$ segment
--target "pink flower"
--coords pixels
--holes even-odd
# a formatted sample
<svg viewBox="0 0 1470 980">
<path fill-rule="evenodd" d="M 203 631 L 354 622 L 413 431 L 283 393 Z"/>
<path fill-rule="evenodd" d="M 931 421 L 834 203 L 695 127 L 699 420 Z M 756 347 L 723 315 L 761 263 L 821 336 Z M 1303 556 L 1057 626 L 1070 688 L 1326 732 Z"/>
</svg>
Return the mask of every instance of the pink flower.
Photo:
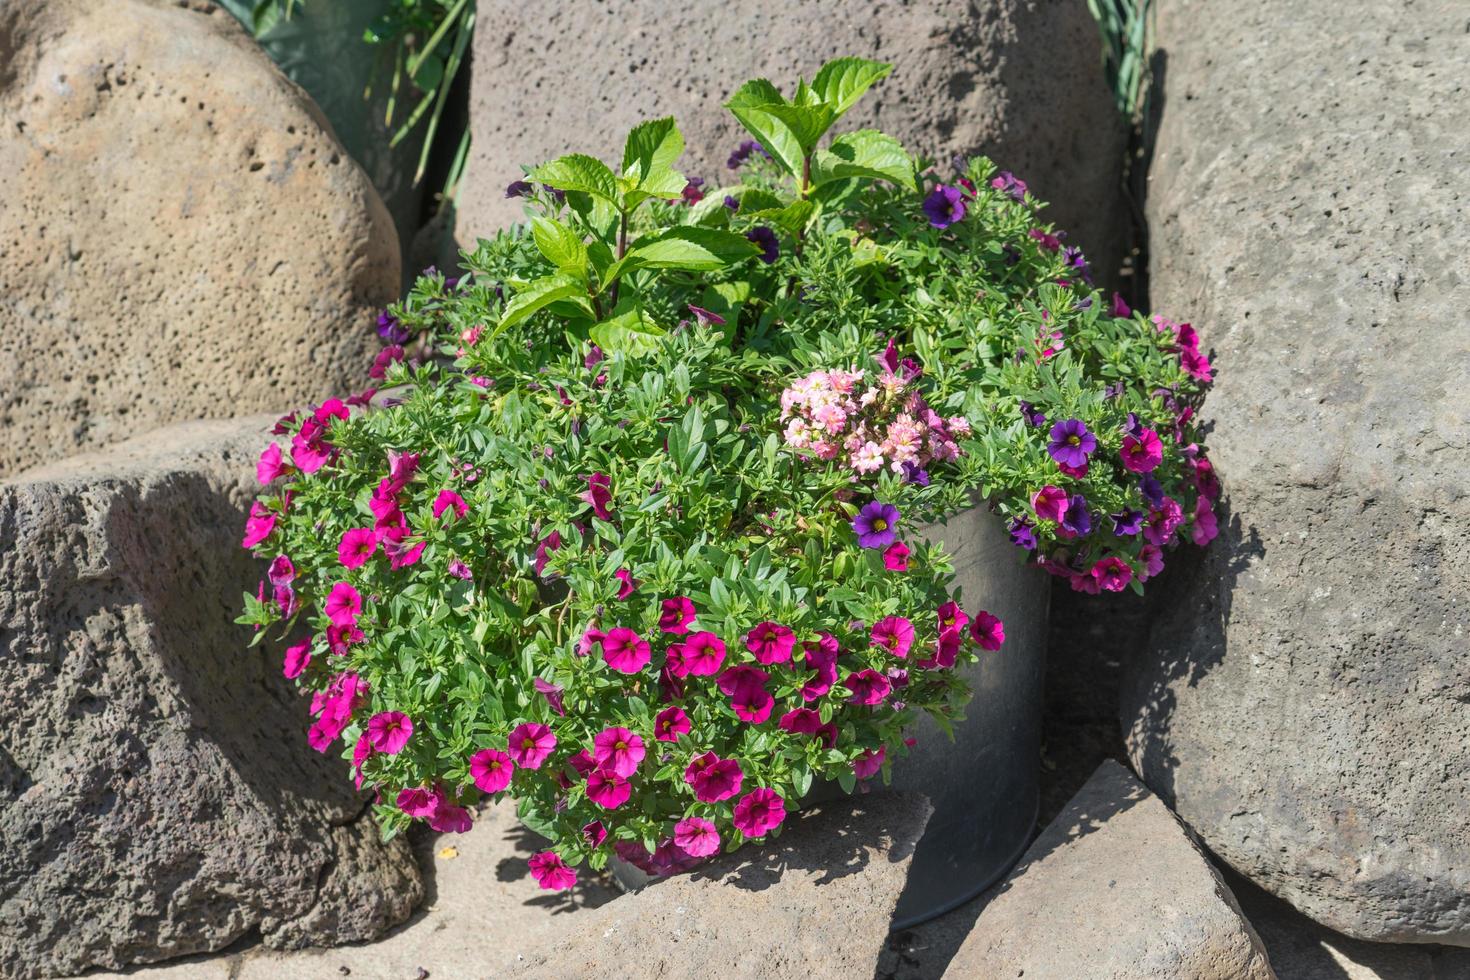
<svg viewBox="0 0 1470 980">
<path fill-rule="evenodd" d="M 472 827 L 472 818 L 467 808 L 452 804 L 446 799 L 441 797 L 437 806 L 428 818 L 428 825 L 431 830 L 442 833 L 468 833 Z"/>
<path fill-rule="evenodd" d="M 745 645 L 760 663 L 769 665 L 788 661 L 795 646 L 795 637 L 791 628 L 766 620 L 753 628 L 746 636 Z"/>
<path fill-rule="evenodd" d="M 685 780 L 694 789 L 697 801 L 709 803 L 723 801 L 738 794 L 743 780 L 743 771 L 735 759 L 720 759 L 713 751 L 694 757 L 686 769 Z"/>
<path fill-rule="evenodd" d="M 1071 465 L 1058 461 L 1057 465 L 1060 471 L 1065 475 L 1075 479 L 1081 479 L 1087 477 L 1090 467 L 1090 461 L 1085 460 L 1080 466 Z"/>
<path fill-rule="evenodd" d="M 362 630 L 352 623 L 346 623 L 339 625 L 332 625 L 328 627 L 326 634 L 329 650 L 334 655 L 341 656 L 346 654 L 351 646 L 361 643 L 366 639 Z"/>
<path fill-rule="evenodd" d="M 560 686 L 537 677 L 533 681 L 533 688 L 543 696 L 553 711 L 559 716 L 565 716 L 565 711 L 563 701 L 563 693 L 564 689 Z"/>
<path fill-rule="evenodd" d="M 405 355 L 404 347 L 398 345 L 391 345 L 378 352 L 369 371 L 369 377 L 375 380 L 380 380 L 385 377 L 388 369 L 391 365 L 403 359 Z"/>
<path fill-rule="evenodd" d="M 632 776 L 645 756 L 644 743 L 638 735 L 627 728 L 615 727 L 605 729 L 593 737 L 593 758 L 600 769 L 608 770 L 623 779 Z"/>
<path fill-rule="evenodd" d="M 461 560 L 456 558 L 449 561 L 447 568 L 448 575 L 464 580 L 471 580 L 473 576 L 471 569 Z"/>
<path fill-rule="evenodd" d="M 855 704 L 864 705 L 872 705 L 880 703 L 886 699 L 891 689 L 891 683 L 887 677 L 870 668 L 849 674 L 843 685 L 853 692 L 850 701 Z"/>
<path fill-rule="evenodd" d="M 596 770 L 587 777 L 586 795 L 588 799 L 602 808 L 611 810 L 619 807 L 629 799 L 632 790 L 626 780 L 607 770 Z"/>
<path fill-rule="evenodd" d="M 470 757 L 470 772 L 475 785 L 483 792 L 491 794 L 503 791 L 511 782 L 515 769 L 515 764 L 508 754 L 493 749 L 483 749 Z"/>
<path fill-rule="evenodd" d="M 242 548 L 249 549 L 254 547 L 268 538 L 274 529 L 277 517 L 272 513 L 259 501 L 254 501 L 251 506 L 241 543 Z"/>
<path fill-rule="evenodd" d="M 818 711 L 808 708 L 795 708 L 783 715 L 779 722 L 779 727 L 794 734 L 810 734 L 820 736 L 828 748 L 835 746 L 837 734 L 837 726 L 831 722 L 823 725 Z"/>
<path fill-rule="evenodd" d="M 373 752 L 368 735 L 365 731 L 359 737 L 354 746 L 352 764 L 354 771 L 354 787 L 360 790 L 363 780 L 363 767 Z"/>
<path fill-rule="evenodd" d="M 281 448 L 278 444 L 272 443 L 262 452 L 257 465 L 257 479 L 262 485 L 266 485 L 291 472 L 291 466 L 283 461 Z"/>
<path fill-rule="evenodd" d="M 610 490 L 610 478 L 606 475 L 599 472 L 586 477 L 589 489 L 578 497 L 591 506 L 596 517 L 605 521 L 611 520 L 611 515 L 609 507 L 612 497 Z"/>
<path fill-rule="evenodd" d="M 1192 541 L 1198 546 L 1203 547 L 1218 536 L 1218 522 L 1211 503 L 1207 497 L 1201 494 L 1196 501 L 1195 514 L 1195 520 L 1191 533 Z"/>
<path fill-rule="evenodd" d="M 818 641 L 807 641 L 803 643 L 804 661 L 807 667 L 815 671 L 815 676 L 803 685 L 801 691 L 804 701 L 814 701 L 827 693 L 836 681 L 838 675 L 836 664 L 840 651 L 837 640 L 829 633 L 820 633 Z"/>
<path fill-rule="evenodd" d="M 1031 502 L 1033 509 L 1039 520 L 1061 521 L 1065 515 L 1068 507 L 1068 494 L 1062 489 L 1052 485 L 1047 485 L 1032 495 Z"/>
<path fill-rule="evenodd" d="M 527 861 L 532 876 L 541 888 L 547 890 L 562 890 L 574 886 L 577 881 L 577 873 L 575 869 L 567 866 L 561 858 L 552 851 L 547 851 L 536 854 Z"/>
<path fill-rule="evenodd" d="M 522 723 L 514 728 L 509 735 L 508 748 L 509 753 L 518 767 L 529 769 L 538 769 L 555 748 L 558 740 L 547 726 L 539 723 Z"/>
<path fill-rule="evenodd" d="M 671 706 L 658 713 L 655 719 L 655 738 L 660 741 L 677 742 L 680 735 L 687 734 L 693 729 L 688 715 L 677 706 Z"/>
<path fill-rule="evenodd" d="M 871 630 L 872 643 L 883 647 L 896 657 L 905 659 L 914 639 L 914 629 L 909 619 L 899 616 L 889 616 L 878 621 Z"/>
<path fill-rule="evenodd" d="M 414 726 L 410 718 L 401 712 L 393 711 L 376 713 L 369 721 L 367 731 L 370 744 L 374 750 L 389 755 L 394 755 L 403 749 L 412 734 Z"/>
<path fill-rule="evenodd" d="M 1004 627 L 1000 619 L 985 611 L 979 611 L 970 626 L 972 638 L 983 650 L 994 651 L 1000 649 L 1005 639 Z"/>
<path fill-rule="evenodd" d="M 603 658 L 610 668 L 623 674 L 636 674 L 648 664 L 651 654 L 649 644 L 631 629 L 624 627 L 616 627 L 607 633 L 602 642 Z"/>
<path fill-rule="evenodd" d="M 534 568 L 535 575 L 541 577 L 548 561 L 549 553 L 561 547 L 563 542 L 560 532 L 553 531 L 539 542 L 535 551 Z"/>
<path fill-rule="evenodd" d="M 288 585 L 294 580 L 296 574 L 293 563 L 287 555 L 278 555 L 271 563 L 268 569 L 267 576 L 272 585 L 278 587 Z"/>
<path fill-rule="evenodd" d="M 1177 528 L 1183 521 L 1182 509 L 1176 500 L 1166 496 L 1158 507 L 1150 511 L 1148 521 L 1143 530 L 1143 534 L 1148 543 L 1160 546 L 1167 544 L 1172 538 Z"/>
<path fill-rule="evenodd" d="M 706 857 L 718 852 L 720 845 L 720 840 L 715 825 L 708 820 L 697 817 L 688 817 L 676 823 L 674 830 L 674 842 L 688 854 L 695 857 Z"/>
<path fill-rule="evenodd" d="M 909 548 L 901 542 L 895 542 L 886 549 L 882 554 L 885 570 L 901 572 L 908 570 L 908 559 L 911 553 Z"/>
<path fill-rule="evenodd" d="M 948 601 L 937 608 L 938 628 L 940 633 L 962 630 L 970 621 L 969 617 L 954 601 Z"/>
<path fill-rule="evenodd" d="M 576 655 L 580 657 L 588 656 L 594 648 L 604 642 L 606 635 L 602 631 L 589 627 L 583 634 L 579 641 Z"/>
<path fill-rule="evenodd" d="M 678 635 L 683 635 L 689 632 L 688 628 L 696 616 L 696 609 L 688 597 L 678 596 L 663 600 L 659 624 L 662 631 Z"/>
<path fill-rule="evenodd" d="M 727 650 L 722 640 L 710 632 L 702 631 L 692 635 L 682 643 L 671 644 L 667 651 L 667 662 L 669 670 L 675 677 L 693 676 L 713 676 L 719 672 Z"/>
<path fill-rule="evenodd" d="M 422 540 L 408 547 L 404 547 L 405 540 L 410 533 L 408 527 L 399 527 L 387 530 L 382 536 L 384 550 L 390 560 L 390 569 L 398 569 L 416 564 L 420 559 L 428 541 Z"/>
<path fill-rule="evenodd" d="M 1199 381 L 1208 383 L 1212 381 L 1212 368 L 1208 357 L 1196 350 L 1181 349 L 1179 356 L 1183 369 L 1192 377 Z"/>
<path fill-rule="evenodd" d="M 294 679 L 300 676 L 309 665 L 311 661 L 311 641 L 309 637 L 299 643 L 289 647 L 285 651 L 284 657 L 283 674 L 288 679 Z"/>
<path fill-rule="evenodd" d="M 746 721 L 757 724 L 764 722 L 768 718 L 775 702 L 764 686 L 770 675 L 749 665 L 738 665 L 726 669 L 716 682 L 720 690 L 731 697 L 731 705 L 737 716 Z"/>
<path fill-rule="evenodd" d="M 1149 473 L 1162 462 L 1163 450 L 1162 441 L 1153 429 L 1143 428 L 1137 437 L 1130 435 L 1124 437 L 1120 451 L 1124 468 L 1134 473 Z"/>
<path fill-rule="evenodd" d="M 584 840 L 593 848 L 597 848 L 606 840 L 608 833 L 601 821 L 591 821 L 582 827 L 581 832 Z"/>
<path fill-rule="evenodd" d="M 397 795 L 396 804 L 401 811 L 411 817 L 428 817 L 438 808 L 443 794 L 437 788 L 432 791 L 423 787 L 415 787 L 402 789 Z"/>
<path fill-rule="evenodd" d="M 468 511 L 468 506 L 459 494 L 447 489 L 442 489 L 436 497 L 432 506 L 432 512 L 434 519 L 438 520 L 447 510 L 453 510 L 456 519 L 461 519 L 465 517 Z"/>
<path fill-rule="evenodd" d="M 354 569 L 364 565 L 377 548 L 377 537 L 371 529 L 350 529 L 342 535 L 338 549 L 339 560 L 345 568 Z"/>
<path fill-rule="evenodd" d="M 355 625 L 362 608 L 361 596 L 356 589 L 346 582 L 338 582 L 332 588 L 323 607 L 323 611 L 334 625 Z"/>
<path fill-rule="evenodd" d="M 1090 571 L 1091 577 L 1095 580 L 1102 591 L 1121 592 L 1132 579 L 1132 569 L 1126 562 L 1115 556 L 1109 556 L 1097 562 Z"/>
<path fill-rule="evenodd" d="M 732 821 L 737 829 L 748 838 L 760 838 L 778 826 L 785 820 L 785 808 L 783 798 L 772 790 L 761 788 L 752 791 L 741 798 L 734 808 Z"/>
<path fill-rule="evenodd" d="M 857 759 L 853 760 L 852 767 L 857 778 L 862 779 L 870 778 L 880 771 L 886 755 L 886 746 L 881 746 L 876 750 L 865 750 Z"/>
<path fill-rule="evenodd" d="M 1149 544 L 1140 549 L 1139 559 L 1143 564 L 1143 569 L 1139 575 L 1140 582 L 1145 582 L 1159 574 L 1164 569 L 1164 564 L 1161 547 Z"/>
<path fill-rule="evenodd" d="M 614 573 L 614 577 L 621 583 L 616 598 L 623 601 L 633 594 L 640 583 L 634 580 L 632 574 L 627 568 L 621 568 Z"/>
</svg>

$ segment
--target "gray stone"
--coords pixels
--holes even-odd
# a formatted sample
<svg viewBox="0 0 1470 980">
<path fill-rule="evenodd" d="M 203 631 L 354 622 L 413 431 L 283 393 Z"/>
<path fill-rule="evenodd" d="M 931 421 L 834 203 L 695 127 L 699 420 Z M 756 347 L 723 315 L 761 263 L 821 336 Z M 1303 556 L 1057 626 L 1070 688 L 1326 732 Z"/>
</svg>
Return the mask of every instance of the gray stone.
<svg viewBox="0 0 1470 980">
<path fill-rule="evenodd" d="M 1267 980 L 1275 977 L 1260 942 L 1219 875 L 1168 809 L 1124 768 L 1108 760 L 1031 847 L 1013 873 L 993 895 L 943 976 L 952 980 L 994 980 L 1023 976 L 1028 980 Z"/>
<path fill-rule="evenodd" d="M 987 153 L 1054 205 L 1045 215 L 1067 230 L 1106 276 L 1115 270 L 1127 221 L 1119 190 L 1125 132 L 1102 75 L 1098 32 L 1084 5 L 1073 0 L 787 0 L 702 0 L 677 4 L 636 2 L 526 4 L 515 0 L 482 0 L 472 63 L 471 122 L 474 138 L 459 202 L 458 235 L 467 244 L 521 218 L 520 202 L 504 198 L 504 188 L 529 166 L 571 151 L 617 160 L 626 131 L 643 119 L 673 114 L 686 136 L 687 151 L 680 168 L 716 187 L 732 178 L 725 159 L 746 135 L 721 104 L 746 79 L 764 76 L 790 94 L 799 75 L 809 79 L 825 60 L 844 55 L 893 61 L 895 71 L 864 98 L 838 128 L 879 127 L 939 163 L 939 173 L 948 174 L 954 154 Z"/>
<path fill-rule="evenodd" d="M 712 977 L 775 980 L 871 976 L 907 875 L 910 859 L 931 810 L 922 796 L 883 793 L 839 802 L 803 813 L 772 843 L 749 845 L 712 863 L 709 868 L 662 881 L 577 919 L 557 936 L 523 953 L 516 976 L 541 978 L 598 977 Z"/>
<path fill-rule="evenodd" d="M 205 4 L 190 6 L 158 0 L 10 0 L 0 5 L 0 250 L 0 409 L 0 477 L 86 449 L 112 444 L 173 421 L 244 415 L 340 393 L 363 381 L 378 342 L 371 325 L 377 308 L 396 298 L 399 286 L 398 246 L 389 216 L 365 176 L 340 148 L 325 120 L 301 90 L 283 77 L 229 14 Z"/>
<path fill-rule="evenodd" d="M 254 490 L 254 463 L 272 420 L 258 418 L 185 424 L 0 482 L 0 718 L 0 974 L 50 977 L 96 965 L 117 966 L 227 946 L 253 929 L 277 947 L 369 939 L 406 918 L 423 894 L 419 872 L 404 841 L 381 845 L 364 796 L 353 792 L 345 763 L 306 746 L 307 705 L 281 674 L 278 649 L 248 650 L 249 631 L 231 622 L 262 569 L 238 544 L 245 511 Z"/>
<path fill-rule="evenodd" d="M 1218 857 L 1329 928 L 1366 940 L 1470 945 L 1470 709 L 1470 549 L 1470 333 L 1464 328 L 1470 233 L 1465 174 L 1470 154 L 1470 102 L 1463 89 L 1470 44 L 1463 2 L 1343 5 L 1333 0 L 1179 0 L 1160 9 L 1159 40 L 1165 60 L 1164 104 L 1148 199 L 1153 307 L 1195 323 L 1221 370 L 1204 412 L 1214 425 L 1209 448 L 1228 490 L 1221 537 L 1196 561 L 1167 574 L 1147 652 L 1133 661 L 1122 687 L 1122 718 L 1135 768 Z"/>
</svg>

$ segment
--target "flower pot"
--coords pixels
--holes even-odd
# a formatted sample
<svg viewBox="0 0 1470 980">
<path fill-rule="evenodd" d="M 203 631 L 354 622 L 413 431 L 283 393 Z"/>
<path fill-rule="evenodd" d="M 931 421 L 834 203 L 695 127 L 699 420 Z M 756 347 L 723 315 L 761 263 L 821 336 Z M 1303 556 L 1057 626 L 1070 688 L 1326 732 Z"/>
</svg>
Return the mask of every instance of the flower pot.
<svg viewBox="0 0 1470 980">
<path fill-rule="evenodd" d="M 1000 519 L 980 505 L 923 530 L 925 540 L 944 543 L 954 560 L 956 600 L 971 614 L 983 609 L 1003 619 L 1006 638 L 999 652 L 981 651 L 979 662 L 961 669 L 974 694 L 962 721 L 954 726 L 954 742 L 926 716 L 911 734 L 917 741 L 910 755 L 892 765 L 892 789 L 925 794 L 933 804 L 933 815 L 917 848 L 894 916 L 893 929 L 907 928 L 949 911 L 979 894 L 1009 871 L 1030 841 L 1039 803 L 1037 769 L 1040 747 L 1041 707 L 1050 583 L 1043 571 L 1023 564 Z"/>
</svg>

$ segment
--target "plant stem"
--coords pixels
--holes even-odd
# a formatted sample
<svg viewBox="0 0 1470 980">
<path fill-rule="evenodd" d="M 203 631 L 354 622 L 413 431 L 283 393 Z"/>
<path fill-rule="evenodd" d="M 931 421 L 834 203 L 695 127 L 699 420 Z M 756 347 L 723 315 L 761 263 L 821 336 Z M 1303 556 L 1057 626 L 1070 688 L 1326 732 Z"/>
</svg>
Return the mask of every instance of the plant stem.
<svg viewBox="0 0 1470 980">
<path fill-rule="evenodd" d="M 620 260 L 625 256 L 627 241 L 628 212 L 624 209 L 621 213 L 615 260 Z M 619 281 L 614 281 L 609 291 L 611 305 L 616 308 L 618 295 Z"/>
</svg>

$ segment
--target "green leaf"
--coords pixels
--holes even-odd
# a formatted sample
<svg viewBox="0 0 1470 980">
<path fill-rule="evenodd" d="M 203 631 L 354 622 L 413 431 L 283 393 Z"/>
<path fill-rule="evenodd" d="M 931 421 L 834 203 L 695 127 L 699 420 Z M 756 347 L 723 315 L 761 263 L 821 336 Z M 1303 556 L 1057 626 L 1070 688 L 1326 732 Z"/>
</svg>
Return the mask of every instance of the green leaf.
<svg viewBox="0 0 1470 980">
<path fill-rule="evenodd" d="M 630 210 L 649 198 L 658 198 L 670 200 L 679 198 L 688 183 L 687 178 L 681 173 L 671 170 L 664 170 L 656 172 L 633 189 L 624 193 L 624 206 Z"/>
<path fill-rule="evenodd" d="M 628 306 L 626 310 L 596 324 L 590 329 L 590 340 L 609 353 L 619 352 L 635 356 L 646 353 L 655 347 L 657 339 L 666 335 L 666 331 L 641 309 L 626 302 L 619 307 Z"/>
<path fill-rule="evenodd" d="M 787 104 L 762 106 L 759 110 L 778 120 L 786 126 L 800 147 L 802 156 L 812 153 L 817 143 L 837 119 L 837 113 L 828 105 L 820 103 L 812 105 L 799 105 Z"/>
<path fill-rule="evenodd" d="M 570 154 L 536 167 L 528 175 L 528 179 L 564 191 L 585 193 L 618 206 L 620 202 L 616 176 L 605 164 L 593 157 L 583 154 Z"/>
<path fill-rule="evenodd" d="M 252 31 L 255 37 L 259 39 L 274 27 L 281 18 L 283 10 L 278 0 L 261 0 L 255 6 L 252 12 Z"/>
<path fill-rule="evenodd" d="M 827 62 L 817 73 L 811 84 L 811 88 L 822 100 L 830 105 L 837 116 L 841 116 L 875 83 L 885 77 L 892 71 L 893 65 L 854 57 L 844 57 Z"/>
<path fill-rule="evenodd" d="M 497 335 L 509 327 L 522 321 L 552 303 L 562 300 L 569 300 L 575 303 L 590 316 L 593 310 L 586 294 L 586 285 L 583 281 L 560 273 L 533 281 L 507 304 L 495 332 Z"/>
<path fill-rule="evenodd" d="M 609 269 L 604 279 L 604 284 L 610 283 L 619 276 L 635 269 L 682 269 L 692 271 L 711 271 L 756 254 L 760 249 L 742 235 L 724 230 L 687 226 L 682 226 L 635 242 L 626 255 Z"/>
<path fill-rule="evenodd" d="M 435 55 L 428 55 L 419 65 L 412 77 L 413 84 L 421 91 L 426 92 L 436 90 L 444 78 L 445 66 L 444 61 Z"/>
<path fill-rule="evenodd" d="M 544 257 L 560 270 L 585 280 L 587 275 L 588 255 L 587 247 L 576 233 L 552 217 L 539 216 L 532 218 L 531 225 L 533 237 L 538 248 Z"/>
<path fill-rule="evenodd" d="M 630 132 L 626 140 L 621 168 L 625 176 L 637 176 L 638 183 L 634 186 L 641 186 L 652 175 L 671 169 L 674 163 L 684 150 L 684 140 L 672 116 L 642 122 Z"/>
<path fill-rule="evenodd" d="M 896 139 L 875 130 L 859 130 L 836 137 L 828 148 L 817 152 L 813 160 L 812 185 L 817 186 L 832 181 L 858 177 L 887 180 L 911 191 L 916 191 L 913 162 Z"/>
<path fill-rule="evenodd" d="M 777 209 L 753 212 L 750 217 L 775 225 L 788 234 L 794 237 L 806 226 L 818 209 L 818 205 L 810 200 L 799 200 Z"/>
<path fill-rule="evenodd" d="M 788 174 L 801 174 L 803 154 L 799 141 L 784 122 L 770 113 L 771 107 L 785 105 L 785 100 L 773 84 L 763 78 L 747 82 L 724 104 L 737 119 L 762 145 Z"/>
</svg>

